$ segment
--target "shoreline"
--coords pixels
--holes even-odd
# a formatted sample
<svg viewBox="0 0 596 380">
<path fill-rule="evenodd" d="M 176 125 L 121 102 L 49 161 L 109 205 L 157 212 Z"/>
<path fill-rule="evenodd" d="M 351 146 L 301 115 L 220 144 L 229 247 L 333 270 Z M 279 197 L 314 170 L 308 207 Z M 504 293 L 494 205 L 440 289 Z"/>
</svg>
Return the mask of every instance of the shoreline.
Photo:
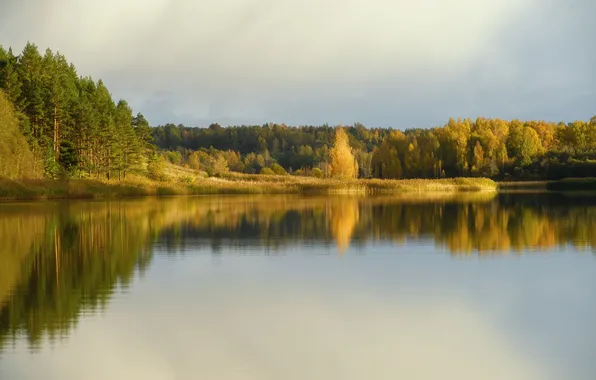
<svg viewBox="0 0 596 380">
<path fill-rule="evenodd" d="M 420 179 L 388 180 L 380 179 L 341 180 L 291 176 L 243 175 L 230 174 L 219 178 L 203 178 L 190 182 L 178 179 L 166 181 L 154 181 L 142 176 L 131 176 L 127 179 L 110 181 L 93 179 L 51 180 L 46 179 L 32 180 L 16 180 L 0 179 L 0 201 L 80 199 L 104 199 L 171 196 L 182 195 L 211 195 L 234 194 L 238 195 L 261 194 L 331 195 L 383 195 L 440 193 L 444 194 L 490 192 L 497 192 L 497 182 L 484 178 Z"/>
<path fill-rule="evenodd" d="M 353 196 L 454 194 L 475 193 L 523 193 L 546 192 L 556 193 L 571 192 L 596 192 L 596 178 L 572 178 L 550 181 L 532 181 L 498 182 L 485 178 L 414 179 L 389 180 L 385 179 L 365 179 L 351 180 L 321 179 L 310 177 L 266 175 L 251 175 L 232 173 L 220 177 L 199 178 L 191 182 L 176 178 L 166 181 L 155 181 L 139 175 L 133 175 L 123 180 L 78 179 L 62 180 L 37 179 L 17 180 L 0 179 L 0 202 L 44 200 L 99 200 L 106 199 L 206 195 L 268 195 L 273 194 L 310 195 L 349 195 Z"/>
</svg>

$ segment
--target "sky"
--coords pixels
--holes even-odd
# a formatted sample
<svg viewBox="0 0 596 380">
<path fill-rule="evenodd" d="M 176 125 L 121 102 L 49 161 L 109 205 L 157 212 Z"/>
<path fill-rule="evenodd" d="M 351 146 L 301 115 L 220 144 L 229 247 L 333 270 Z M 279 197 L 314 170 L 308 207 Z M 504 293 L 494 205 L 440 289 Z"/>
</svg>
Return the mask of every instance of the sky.
<svg viewBox="0 0 596 380">
<path fill-rule="evenodd" d="M 423 128 L 445 124 L 449 117 L 492 117 L 561 121 L 586 120 L 596 114 L 596 51 L 594 47 L 596 2 L 592 0 L 325 0 L 28 0 L 0 0 L 0 44 L 20 52 L 28 40 L 63 54 L 77 67 L 79 74 L 102 78 L 116 99 L 125 98 L 136 112 L 142 112 L 153 125 L 171 122 L 194 126 L 264 123 L 351 125 L 357 121 L 372 127 Z"/>
</svg>

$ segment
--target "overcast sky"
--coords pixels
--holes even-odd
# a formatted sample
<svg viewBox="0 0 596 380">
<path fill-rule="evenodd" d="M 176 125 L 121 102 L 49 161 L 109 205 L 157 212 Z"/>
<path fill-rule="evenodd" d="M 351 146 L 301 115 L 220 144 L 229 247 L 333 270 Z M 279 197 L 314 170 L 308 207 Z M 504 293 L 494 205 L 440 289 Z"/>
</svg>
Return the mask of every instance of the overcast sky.
<svg viewBox="0 0 596 380">
<path fill-rule="evenodd" d="M 80 74 L 104 79 L 115 99 L 125 98 L 136 111 L 143 112 L 153 125 L 169 122 L 193 125 L 283 122 L 290 124 L 351 124 L 357 121 L 369 126 L 428 127 L 443 124 L 450 117 L 493 117 L 568 121 L 591 118 L 596 112 L 596 0 L 197 0 L 0 0 L 0 44 L 21 51 L 27 41 L 62 52 L 76 66 Z"/>
</svg>

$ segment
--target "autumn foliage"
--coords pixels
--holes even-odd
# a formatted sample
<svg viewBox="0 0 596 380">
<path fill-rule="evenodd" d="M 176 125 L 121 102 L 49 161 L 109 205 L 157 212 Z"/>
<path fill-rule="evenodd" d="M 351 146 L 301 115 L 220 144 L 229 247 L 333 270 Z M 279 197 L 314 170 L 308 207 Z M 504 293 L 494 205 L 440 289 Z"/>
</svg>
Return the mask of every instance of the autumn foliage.
<svg viewBox="0 0 596 380">
<path fill-rule="evenodd" d="M 340 179 L 353 179 L 358 177 L 358 164 L 350 148 L 348 136 L 342 127 L 336 129 L 335 143 L 330 153 L 331 159 L 330 172 L 332 177 Z"/>
</svg>

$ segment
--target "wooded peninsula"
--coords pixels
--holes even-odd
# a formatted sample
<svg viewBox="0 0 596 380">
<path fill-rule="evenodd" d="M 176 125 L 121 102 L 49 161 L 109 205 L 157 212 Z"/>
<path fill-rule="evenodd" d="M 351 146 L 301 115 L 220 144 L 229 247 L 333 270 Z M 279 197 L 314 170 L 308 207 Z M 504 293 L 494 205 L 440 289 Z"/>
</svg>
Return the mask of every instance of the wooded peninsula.
<svg viewBox="0 0 596 380">
<path fill-rule="evenodd" d="M 569 177 L 593 177 L 596 172 L 596 115 L 588 121 L 557 122 L 490 119 L 449 119 L 445 125 L 428 128 L 373 128 L 357 123 L 351 126 L 291 126 L 273 123 L 259 125 L 191 127 L 169 124 L 152 127 L 141 113 L 134 114 L 126 100 L 115 101 L 103 81 L 80 75 L 64 56 L 47 49 L 43 55 L 35 44 L 29 42 L 19 55 L 0 46 L 0 198 L 44 198 L 168 194 L 315 192 L 387 193 L 397 191 L 447 191 L 496 189 L 493 181 L 534 180 L 557 180 Z"/>
</svg>

